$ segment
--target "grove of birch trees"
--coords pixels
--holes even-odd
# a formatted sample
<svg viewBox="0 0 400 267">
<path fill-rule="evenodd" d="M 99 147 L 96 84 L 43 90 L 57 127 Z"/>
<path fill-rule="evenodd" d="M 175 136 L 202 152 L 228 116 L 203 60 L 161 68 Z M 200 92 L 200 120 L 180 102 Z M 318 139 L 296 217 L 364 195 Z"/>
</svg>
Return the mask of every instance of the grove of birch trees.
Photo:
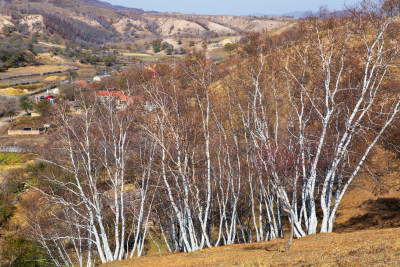
<svg viewBox="0 0 400 267">
<path fill-rule="evenodd" d="M 320 232 L 332 232 L 341 202 L 356 176 L 366 168 L 366 162 L 379 144 L 385 132 L 398 118 L 400 108 L 399 89 L 396 76 L 399 48 L 398 18 L 400 5 L 394 0 L 378 4 L 365 2 L 339 16 L 321 11 L 319 15 L 300 20 L 296 25 L 279 34 L 253 34 L 241 41 L 229 60 L 217 65 L 202 52 L 195 52 L 173 65 L 158 65 L 153 73 L 143 69 L 134 69 L 106 86 L 120 88 L 134 99 L 127 108 L 120 109 L 112 98 L 100 101 L 95 96 L 95 89 L 75 89 L 79 112 L 72 114 L 67 104 L 60 101 L 51 140 L 40 157 L 46 168 L 31 188 L 37 191 L 37 200 L 30 204 L 31 215 L 27 215 L 27 234 L 42 244 L 52 263 L 58 266 L 92 265 L 96 263 L 143 256 L 150 243 L 154 243 L 160 252 L 190 252 L 205 248 L 241 243 L 267 241 L 289 235 L 291 226 L 294 237 L 299 238 Z"/>
</svg>

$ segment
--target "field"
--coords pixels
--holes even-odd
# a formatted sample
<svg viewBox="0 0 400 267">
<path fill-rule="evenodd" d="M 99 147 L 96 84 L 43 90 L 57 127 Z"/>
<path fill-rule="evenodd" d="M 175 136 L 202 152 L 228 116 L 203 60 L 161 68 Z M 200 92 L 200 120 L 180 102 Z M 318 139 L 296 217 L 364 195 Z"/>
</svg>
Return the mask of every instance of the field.
<svg viewBox="0 0 400 267">
<path fill-rule="evenodd" d="M 156 61 L 160 59 L 162 55 L 153 55 L 142 53 L 122 53 L 123 56 L 131 57 L 136 58 L 141 60 L 150 61 Z"/>
<path fill-rule="evenodd" d="M 295 240 L 289 252 L 283 252 L 284 248 L 286 244 L 286 240 L 278 239 L 274 241 L 240 245 L 234 245 L 223 247 L 206 249 L 188 254 L 182 253 L 178 253 L 161 256 L 151 256 L 120 262 L 115 262 L 103 265 L 107 267 L 140 266 L 259 266 L 371 266 L 375 265 L 386 266 L 396 266 L 400 261 L 400 228 L 379 230 L 363 231 L 348 233 L 319 234 Z"/>
<path fill-rule="evenodd" d="M 3 73 L 0 73 L 0 79 L 8 79 L 14 77 L 22 76 L 26 76 L 43 75 L 43 73 L 52 72 L 65 72 L 71 68 L 70 66 L 56 65 L 43 65 L 39 66 L 32 66 L 17 68 L 12 68 Z"/>
<path fill-rule="evenodd" d="M 46 65 L 25 67 L 10 69 L 6 72 L 0 74 L 0 95 L 19 95 L 34 92 L 39 90 L 66 80 L 65 72 L 69 70 L 74 67 L 63 65 L 54 65 L 48 64 Z M 57 74 L 46 74 L 48 73 L 52 73 L 57 71 Z"/>
<path fill-rule="evenodd" d="M 82 64 L 76 61 L 59 56 L 53 56 L 48 53 L 42 53 L 37 56 L 43 65 L 10 69 L 4 73 L 0 73 L 0 95 L 12 95 L 16 96 L 29 93 L 35 92 L 53 85 L 55 85 L 68 79 L 67 75 L 69 70 L 75 70 L 77 74 L 77 79 L 90 79 L 97 74 L 94 66 L 87 64 Z"/>
</svg>

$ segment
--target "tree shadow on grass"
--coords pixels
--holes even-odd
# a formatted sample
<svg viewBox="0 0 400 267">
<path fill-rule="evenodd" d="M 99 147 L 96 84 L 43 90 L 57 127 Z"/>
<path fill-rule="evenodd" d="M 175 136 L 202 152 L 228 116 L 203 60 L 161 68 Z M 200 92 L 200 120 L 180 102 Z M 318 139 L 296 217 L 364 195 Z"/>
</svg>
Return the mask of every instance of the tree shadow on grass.
<svg viewBox="0 0 400 267">
<path fill-rule="evenodd" d="M 374 229 L 378 229 L 400 227 L 400 198 L 379 198 L 376 200 L 369 200 L 360 205 L 359 208 L 367 211 L 364 215 L 360 215 L 356 217 L 350 218 L 347 222 L 339 224 L 335 227 L 337 232 L 350 232 L 359 230 Z"/>
<path fill-rule="evenodd" d="M 248 251 L 265 250 L 265 251 L 274 252 L 279 252 L 286 244 L 284 240 L 282 238 L 282 242 L 269 244 L 268 245 L 268 241 L 266 245 L 258 245 L 260 244 L 254 245 L 250 245 L 243 248 L 243 250 Z"/>
</svg>

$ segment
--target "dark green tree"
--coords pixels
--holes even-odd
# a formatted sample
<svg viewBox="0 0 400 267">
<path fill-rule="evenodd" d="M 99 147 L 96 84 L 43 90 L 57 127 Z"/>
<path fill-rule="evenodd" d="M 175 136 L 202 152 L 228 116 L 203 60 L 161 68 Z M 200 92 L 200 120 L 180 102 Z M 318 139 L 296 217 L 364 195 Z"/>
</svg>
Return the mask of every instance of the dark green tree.
<svg viewBox="0 0 400 267">
<path fill-rule="evenodd" d="M 13 119 L 13 118 L 16 114 L 16 113 L 15 109 L 9 109 L 11 110 L 7 110 L 4 114 L 4 116 L 9 117 L 12 123 Z"/>
<path fill-rule="evenodd" d="M 35 110 L 43 117 L 45 117 L 51 115 L 52 109 L 52 107 L 50 101 L 46 100 L 43 100 L 39 102 L 35 105 Z"/>
<path fill-rule="evenodd" d="M 27 96 L 23 96 L 19 98 L 19 105 L 21 109 L 28 113 L 30 109 L 31 110 L 32 110 L 34 106 L 34 102 Z"/>
<path fill-rule="evenodd" d="M 116 62 L 116 57 L 113 55 L 108 55 L 103 58 L 103 63 L 104 61 L 105 66 L 109 67 L 113 66 Z"/>
<path fill-rule="evenodd" d="M 152 41 L 151 45 L 153 49 L 154 53 L 157 53 L 161 51 L 162 50 L 161 47 L 162 40 L 161 39 L 157 39 L 157 40 Z"/>
</svg>

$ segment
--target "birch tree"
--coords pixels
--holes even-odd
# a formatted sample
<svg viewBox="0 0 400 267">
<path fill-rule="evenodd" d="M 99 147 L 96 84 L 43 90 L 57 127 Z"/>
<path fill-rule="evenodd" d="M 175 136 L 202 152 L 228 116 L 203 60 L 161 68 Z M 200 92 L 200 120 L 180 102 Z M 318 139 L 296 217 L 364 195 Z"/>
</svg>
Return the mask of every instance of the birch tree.
<svg viewBox="0 0 400 267">
<path fill-rule="evenodd" d="M 63 259 L 58 264 L 72 266 L 76 264 L 91 266 L 95 264 L 96 259 L 105 262 L 142 255 L 154 193 L 151 188 L 152 176 L 151 169 L 154 153 L 154 145 L 138 134 L 137 127 L 140 113 L 133 106 L 123 110 L 116 109 L 115 102 L 111 98 L 105 101 L 98 102 L 85 95 L 80 95 L 81 114 L 70 116 L 68 105 L 59 104 L 58 128 L 52 140 L 48 156 L 41 160 L 59 171 L 45 174 L 43 186 L 33 186 L 48 200 L 49 210 L 47 219 L 59 225 L 46 230 L 38 223 L 31 223 L 32 233 L 37 236 L 50 255 L 55 255 L 53 259 Z M 66 242 L 73 242 L 75 250 L 65 247 Z M 134 168 L 138 172 L 132 175 Z M 129 183 L 130 191 L 126 188 Z M 73 256 L 79 260 L 72 260 Z"/>
<path fill-rule="evenodd" d="M 320 17 L 310 18 L 299 25 L 298 40 L 289 40 L 283 45 L 282 38 L 274 41 L 256 53 L 252 60 L 248 60 L 246 86 L 250 91 L 247 104 L 238 106 L 242 112 L 243 124 L 247 129 L 253 146 L 259 154 L 258 160 L 276 193 L 277 186 L 285 185 L 280 198 L 292 210 L 296 237 L 317 233 L 318 224 L 317 215 L 317 200 L 320 203 L 323 215 L 320 232 L 332 232 L 339 205 L 350 185 L 359 172 L 374 147 L 390 124 L 398 117 L 399 107 L 399 99 L 386 84 L 392 63 L 397 59 L 399 50 L 396 32 L 398 13 L 396 7 L 386 5 L 378 7 L 364 2 L 360 8 L 352 10 L 352 15 L 338 18 L 328 13 L 321 13 Z M 282 102 L 281 108 L 276 104 Z"/>
<path fill-rule="evenodd" d="M 192 252 L 203 248 L 240 243 L 267 241 L 285 236 L 286 225 L 290 225 L 288 251 L 293 237 L 301 237 L 319 232 L 332 232 L 340 203 L 386 131 L 399 116 L 400 100 L 391 80 L 398 61 L 399 48 L 398 19 L 399 10 L 397 1 L 387 1 L 379 5 L 367 2 L 338 16 L 322 10 L 318 16 L 301 20 L 291 29 L 280 34 L 270 35 L 253 34 L 239 46 L 229 61 L 217 66 L 202 53 L 195 52 L 173 66 L 158 64 L 150 71 L 136 69 L 118 85 L 133 85 L 140 104 L 124 109 L 115 109 L 115 100 L 108 99 L 100 103 L 89 97 L 81 97 L 81 114 L 71 116 L 64 105 L 60 105 L 59 123 L 49 157 L 42 159 L 53 168 L 45 176 L 46 183 L 34 186 L 46 200 L 45 212 L 48 216 L 39 221 L 29 218 L 31 231 L 57 265 L 94 265 L 97 259 L 103 262 L 144 255 L 146 243 L 149 238 L 159 247 L 164 246 L 167 251 Z M 45 227 L 57 223 L 58 227 Z"/>
</svg>

